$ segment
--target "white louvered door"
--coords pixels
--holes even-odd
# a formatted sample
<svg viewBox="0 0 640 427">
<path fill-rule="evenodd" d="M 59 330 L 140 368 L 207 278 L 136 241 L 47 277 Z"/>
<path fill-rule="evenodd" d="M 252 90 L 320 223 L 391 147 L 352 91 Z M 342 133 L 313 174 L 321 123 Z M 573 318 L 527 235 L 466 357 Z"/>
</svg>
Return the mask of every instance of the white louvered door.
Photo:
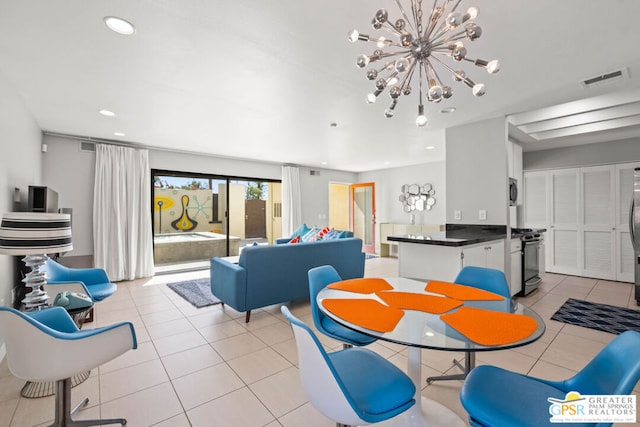
<svg viewBox="0 0 640 427">
<path fill-rule="evenodd" d="M 582 241 L 582 262 L 578 264 L 583 267 L 580 275 L 590 277 L 612 280 L 616 280 L 616 254 L 615 243 L 616 239 L 615 210 L 615 168 L 611 166 L 594 166 L 580 169 L 582 203 L 580 203 L 582 221 L 579 227 Z"/>
<path fill-rule="evenodd" d="M 547 257 L 547 271 L 552 272 L 577 275 L 581 273 L 581 259 L 582 255 L 581 244 L 581 238 L 578 228 L 580 222 L 579 213 L 579 169 L 565 169 L 556 171 L 551 171 L 548 182 L 549 188 L 549 212 L 550 224 L 547 236 L 546 248 L 549 253 Z"/>
</svg>

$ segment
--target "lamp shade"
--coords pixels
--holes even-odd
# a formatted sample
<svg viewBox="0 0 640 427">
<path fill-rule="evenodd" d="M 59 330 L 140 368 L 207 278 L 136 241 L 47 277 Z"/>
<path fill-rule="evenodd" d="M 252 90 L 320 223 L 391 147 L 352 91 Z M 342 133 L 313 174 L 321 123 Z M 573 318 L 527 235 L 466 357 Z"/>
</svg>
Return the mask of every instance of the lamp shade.
<svg viewBox="0 0 640 427">
<path fill-rule="evenodd" d="M 11 255 L 49 254 L 67 252 L 73 249 L 71 229 L 71 219 L 69 214 L 42 213 L 28 212 L 3 213 L 0 229 L 0 253 Z"/>
</svg>

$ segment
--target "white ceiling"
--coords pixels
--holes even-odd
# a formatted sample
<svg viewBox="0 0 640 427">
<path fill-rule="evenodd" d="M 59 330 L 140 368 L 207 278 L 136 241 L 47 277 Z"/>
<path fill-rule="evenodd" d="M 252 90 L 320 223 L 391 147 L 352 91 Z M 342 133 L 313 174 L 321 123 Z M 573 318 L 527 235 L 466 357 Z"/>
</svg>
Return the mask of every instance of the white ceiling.
<svg viewBox="0 0 640 427">
<path fill-rule="evenodd" d="M 382 115 L 389 101 L 386 95 L 373 106 L 363 102 L 372 85 L 355 65 L 356 55 L 373 51 L 373 44 L 349 44 L 345 36 L 353 28 L 375 36 L 369 25 L 376 10 L 383 6 L 394 20 L 400 16 L 393 0 L 308 1 L 297 0 L 0 0 L 0 74 L 14 86 L 42 129 L 46 131 L 119 141 L 146 146 L 282 163 L 292 163 L 358 172 L 444 159 L 444 128 L 470 122 L 510 114 L 510 134 L 530 150 L 639 137 L 640 55 L 636 25 L 640 10 L 639 0 L 495 0 L 463 2 L 479 6 L 483 37 L 468 46 L 469 57 L 501 60 L 502 71 L 493 76 L 476 67 L 465 67 L 472 79 L 486 83 L 487 95 L 475 99 L 463 85 L 453 83 L 454 97 L 440 104 L 427 106 L 428 128 L 415 127 L 417 96 L 401 97 L 395 118 L 387 119 Z M 120 16 L 136 24 L 137 34 L 127 37 L 110 32 L 101 20 L 108 15 Z M 585 90 L 580 81 L 626 67 L 628 78 Z M 570 112 L 599 111 L 607 116 L 605 125 L 583 125 L 597 117 L 595 113 L 574 117 L 571 123 L 547 120 L 567 116 Z M 117 116 L 109 118 L 97 114 L 100 109 L 113 110 Z M 445 106 L 457 106 L 455 114 L 438 113 Z M 573 101 L 595 97 L 586 108 Z M 604 111 L 605 107 L 626 106 Z"/>
</svg>

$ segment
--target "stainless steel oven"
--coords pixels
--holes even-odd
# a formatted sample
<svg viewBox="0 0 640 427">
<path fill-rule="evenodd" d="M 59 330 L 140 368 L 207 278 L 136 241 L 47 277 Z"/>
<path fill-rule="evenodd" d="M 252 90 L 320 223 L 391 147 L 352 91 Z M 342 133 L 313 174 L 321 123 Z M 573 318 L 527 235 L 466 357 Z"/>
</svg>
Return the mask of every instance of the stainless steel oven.
<svg viewBox="0 0 640 427">
<path fill-rule="evenodd" d="M 527 295 L 534 291 L 537 288 L 541 281 L 539 267 L 540 266 L 539 253 L 540 238 L 534 238 L 527 240 L 522 239 L 523 271 L 523 295 Z"/>
<path fill-rule="evenodd" d="M 522 243 L 522 287 L 519 295 L 525 296 L 536 290 L 541 281 L 540 272 L 540 252 L 539 248 L 543 240 L 542 230 L 524 229 L 512 229 L 512 234 L 520 236 Z"/>
</svg>

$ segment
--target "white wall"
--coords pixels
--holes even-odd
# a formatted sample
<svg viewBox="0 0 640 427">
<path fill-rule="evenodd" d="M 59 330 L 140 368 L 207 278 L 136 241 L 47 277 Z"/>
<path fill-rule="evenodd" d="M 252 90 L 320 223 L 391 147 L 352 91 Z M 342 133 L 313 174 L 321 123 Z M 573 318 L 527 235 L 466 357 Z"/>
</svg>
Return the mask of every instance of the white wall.
<svg viewBox="0 0 640 427">
<path fill-rule="evenodd" d="M 42 138 L 40 128 L 25 107 L 21 99 L 8 82 L 4 75 L 0 73 L 0 136 L 0 195 L 0 213 L 26 209 L 28 185 L 42 185 L 41 178 L 41 153 L 40 149 Z M 11 291 L 14 285 L 15 274 L 14 267 L 15 257 L 0 254 L 0 306 L 10 306 L 12 302 Z M 22 204 L 17 206 L 13 201 L 15 187 L 20 189 Z M 0 338 L 0 362 L 4 357 L 4 344 Z"/>
<path fill-rule="evenodd" d="M 436 191 L 435 195 L 436 203 L 431 211 L 415 212 L 415 224 L 444 224 L 446 219 L 445 198 L 446 193 L 445 180 L 445 161 L 434 162 L 397 168 L 392 168 L 358 173 L 357 182 L 375 182 L 376 212 L 376 220 L 378 224 L 386 222 L 391 223 L 410 223 L 410 215 L 403 211 L 402 204 L 399 200 L 402 184 L 423 184 L 430 183 Z"/>
<path fill-rule="evenodd" d="M 59 206 L 73 208 L 73 232 L 74 250 L 66 256 L 93 255 L 93 243 L 92 220 L 95 153 L 79 151 L 80 141 L 74 139 L 56 136 L 45 135 L 44 140 L 48 146 L 48 150 L 43 159 L 44 182 L 59 193 Z M 276 164 L 241 160 L 149 149 L 149 160 L 151 168 L 186 172 L 207 173 L 252 178 L 281 179 L 281 164 Z M 310 176 L 310 168 L 300 167 L 300 176 L 302 196 L 302 218 L 308 225 L 327 226 L 328 218 L 328 182 L 355 182 L 356 174 L 322 169 L 319 175 Z"/>
<path fill-rule="evenodd" d="M 350 184 L 357 182 L 357 177 L 355 173 L 345 172 L 326 169 L 313 169 L 306 167 L 300 166 L 299 171 L 301 192 L 302 214 L 302 221 L 310 227 L 314 226 L 321 227 L 328 226 L 329 217 L 329 182 L 346 183 Z M 318 172 L 320 174 L 311 175 L 311 170 Z"/>
<path fill-rule="evenodd" d="M 453 224 L 506 225 L 508 217 L 508 202 L 507 125 L 504 116 L 483 121 L 446 129 L 446 222 Z M 479 210 L 487 210 L 487 220 L 479 220 Z M 463 216 L 460 220 L 454 220 L 454 210 L 460 210 Z"/>
<path fill-rule="evenodd" d="M 63 208 L 72 208 L 72 236 L 74 249 L 64 255 L 68 257 L 93 255 L 93 195 L 95 164 L 95 151 L 80 151 L 80 142 L 61 137 L 45 135 L 43 140 L 47 145 L 47 152 L 43 154 L 43 182 L 58 193 L 58 207 Z"/>
</svg>

